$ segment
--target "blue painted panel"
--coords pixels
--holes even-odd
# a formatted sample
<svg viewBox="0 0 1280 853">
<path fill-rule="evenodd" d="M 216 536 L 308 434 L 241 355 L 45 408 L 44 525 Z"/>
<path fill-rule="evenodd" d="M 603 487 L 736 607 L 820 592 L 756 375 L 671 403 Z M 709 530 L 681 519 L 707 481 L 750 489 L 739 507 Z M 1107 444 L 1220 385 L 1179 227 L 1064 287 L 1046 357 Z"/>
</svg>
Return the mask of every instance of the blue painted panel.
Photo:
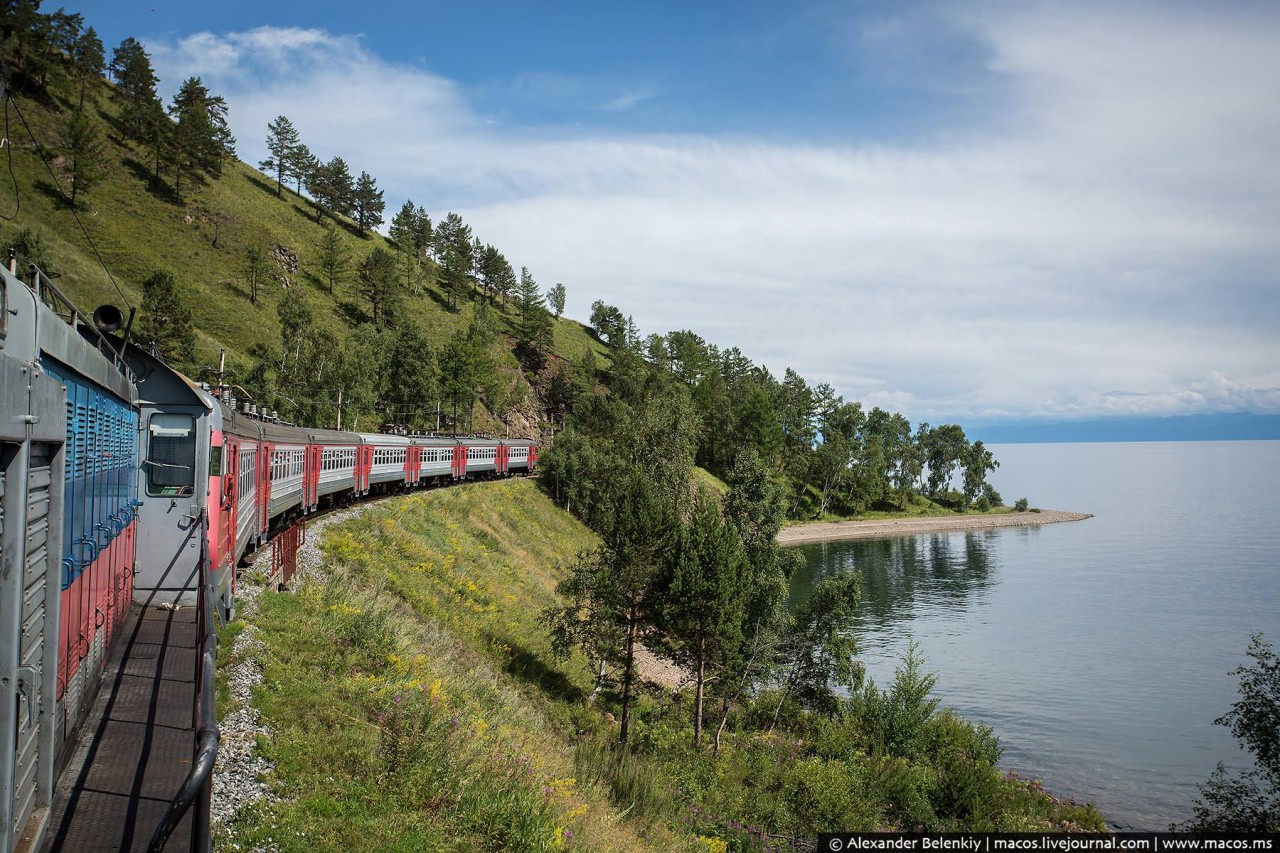
<svg viewBox="0 0 1280 853">
<path fill-rule="evenodd" d="M 64 542 L 61 587 L 68 589 L 127 523 L 132 514 L 138 454 L 137 413 L 125 402 L 88 384 L 65 367 L 47 362 L 44 368 L 67 386 L 65 489 L 63 513 Z"/>
</svg>

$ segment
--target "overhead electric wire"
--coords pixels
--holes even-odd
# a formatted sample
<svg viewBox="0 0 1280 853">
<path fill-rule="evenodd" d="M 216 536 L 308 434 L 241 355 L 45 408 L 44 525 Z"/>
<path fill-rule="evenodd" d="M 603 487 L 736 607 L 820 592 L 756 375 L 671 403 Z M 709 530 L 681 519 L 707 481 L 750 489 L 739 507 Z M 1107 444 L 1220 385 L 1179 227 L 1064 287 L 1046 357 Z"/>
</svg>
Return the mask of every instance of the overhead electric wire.
<svg viewBox="0 0 1280 853">
<path fill-rule="evenodd" d="M 15 99 L 11 97 L 6 97 L 6 123 L 8 104 L 12 103 L 15 111 L 27 132 L 39 157 L 44 164 L 58 191 L 67 202 L 72 215 L 107 277 L 128 308 L 133 311 L 134 307 L 110 271 L 97 246 L 81 220 L 75 207 L 70 205 L 69 196 L 62 187 L 54 170 L 24 116 Z"/>
<path fill-rule="evenodd" d="M 19 187 L 13 165 L 12 146 L 9 130 L 10 125 L 9 114 L 9 104 L 12 99 L 8 93 L 8 82 L 7 77 L 0 77 L 0 96 L 4 101 L 4 134 L 0 142 L 0 147 L 7 149 L 7 159 L 8 171 L 13 185 L 15 202 L 15 208 L 12 216 L 0 213 L 0 217 L 8 221 L 16 221 L 21 209 Z"/>
</svg>

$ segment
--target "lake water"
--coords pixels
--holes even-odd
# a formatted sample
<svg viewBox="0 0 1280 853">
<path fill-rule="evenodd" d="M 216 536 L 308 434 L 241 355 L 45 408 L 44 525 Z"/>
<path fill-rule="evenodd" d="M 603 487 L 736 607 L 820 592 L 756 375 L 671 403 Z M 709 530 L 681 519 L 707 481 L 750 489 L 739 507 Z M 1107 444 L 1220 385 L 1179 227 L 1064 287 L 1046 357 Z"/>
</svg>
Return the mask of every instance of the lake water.
<svg viewBox="0 0 1280 853">
<path fill-rule="evenodd" d="M 1280 647 L 1280 442 L 1163 443 L 1012 445 L 992 447 L 1002 466 L 991 478 L 1008 504 L 1025 495 L 1033 506 L 1094 513 L 1094 519 L 1037 527 L 803 546 L 807 570 L 793 581 L 793 595 L 801 595 L 816 578 L 839 572 L 863 571 L 864 606 L 858 627 L 864 663 L 878 684 L 885 687 L 911 638 L 919 643 L 945 704 L 994 728 L 1004 747 L 1002 766 L 1039 779 L 1055 794 L 1094 801 L 1116 829 L 1159 829 L 1188 817 L 1198 788 L 1220 760 L 1235 769 L 1249 764 L 1226 729 L 1212 724 L 1238 697 L 1232 670 L 1243 663 L 1251 632 L 1262 631 Z"/>
</svg>

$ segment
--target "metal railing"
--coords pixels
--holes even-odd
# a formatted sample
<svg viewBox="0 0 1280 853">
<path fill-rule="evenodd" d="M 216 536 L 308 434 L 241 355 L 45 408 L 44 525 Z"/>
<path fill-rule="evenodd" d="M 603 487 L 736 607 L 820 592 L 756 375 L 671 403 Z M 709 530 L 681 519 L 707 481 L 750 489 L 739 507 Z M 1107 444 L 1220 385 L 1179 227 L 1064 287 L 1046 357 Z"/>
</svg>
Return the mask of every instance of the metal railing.
<svg viewBox="0 0 1280 853">
<path fill-rule="evenodd" d="M 133 382 L 134 376 L 124 357 L 125 344 L 131 331 L 134 313 L 131 308 L 124 338 L 118 345 L 106 337 L 92 317 L 84 315 L 65 294 L 56 286 L 45 272 L 33 263 L 28 268 L 31 280 L 30 286 L 38 299 L 70 326 L 77 329 L 86 329 L 92 334 L 95 347 L 112 362 L 113 366 Z"/>
<path fill-rule="evenodd" d="M 149 853 L 162 851 L 179 823 L 194 804 L 190 850 L 208 853 L 212 849 L 210 820 L 213 771 L 215 767 L 220 737 L 216 716 L 216 686 L 215 678 L 218 634 L 216 629 L 214 605 L 216 597 L 211 578 L 206 521 L 202 524 L 197 623 L 197 634 L 202 647 L 202 655 L 197 674 L 196 693 L 193 711 L 197 721 L 196 750 L 191 769 L 154 833 L 148 846 Z"/>
<path fill-rule="evenodd" d="M 272 577 L 278 576 L 281 584 L 288 584 L 297 568 L 297 552 L 306 539 L 306 519 L 299 519 L 272 538 Z"/>
</svg>

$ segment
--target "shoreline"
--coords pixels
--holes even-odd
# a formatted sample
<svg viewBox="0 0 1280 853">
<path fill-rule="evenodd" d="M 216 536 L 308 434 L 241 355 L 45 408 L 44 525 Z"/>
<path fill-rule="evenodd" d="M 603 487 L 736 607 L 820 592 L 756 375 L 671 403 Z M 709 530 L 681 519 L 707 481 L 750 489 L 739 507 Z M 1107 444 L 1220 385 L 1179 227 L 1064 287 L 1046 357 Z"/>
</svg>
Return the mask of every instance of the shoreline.
<svg viewBox="0 0 1280 853">
<path fill-rule="evenodd" d="M 1001 528 L 1035 526 L 1088 519 L 1093 514 L 1053 510 L 1042 510 L 1038 512 L 1013 512 L 997 514 L 943 516 L 874 520 L 853 520 L 834 522 L 812 522 L 786 527 L 779 531 L 776 542 L 783 546 L 852 539 L 882 539 L 931 533 L 961 531 L 977 531 Z"/>
</svg>

